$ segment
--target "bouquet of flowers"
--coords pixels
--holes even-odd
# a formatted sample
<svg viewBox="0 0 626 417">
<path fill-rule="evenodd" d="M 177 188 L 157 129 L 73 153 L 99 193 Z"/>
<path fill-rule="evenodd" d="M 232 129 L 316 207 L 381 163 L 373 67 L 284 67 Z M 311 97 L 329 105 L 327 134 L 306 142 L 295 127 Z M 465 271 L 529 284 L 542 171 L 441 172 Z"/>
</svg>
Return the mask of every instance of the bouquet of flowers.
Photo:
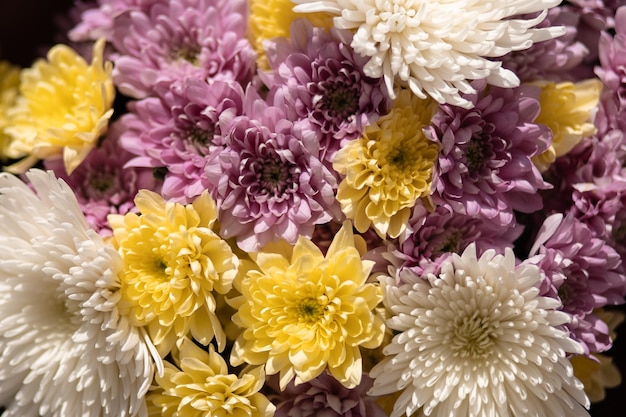
<svg viewBox="0 0 626 417">
<path fill-rule="evenodd" d="M 612 348 L 626 295 L 626 60 L 626 0 L 435 0 L 77 0 L 56 43 L 29 67 L 0 63 L 0 402 L 3 417 L 258 416 L 436 416 L 585 416 L 622 377 L 606 352 Z"/>
</svg>

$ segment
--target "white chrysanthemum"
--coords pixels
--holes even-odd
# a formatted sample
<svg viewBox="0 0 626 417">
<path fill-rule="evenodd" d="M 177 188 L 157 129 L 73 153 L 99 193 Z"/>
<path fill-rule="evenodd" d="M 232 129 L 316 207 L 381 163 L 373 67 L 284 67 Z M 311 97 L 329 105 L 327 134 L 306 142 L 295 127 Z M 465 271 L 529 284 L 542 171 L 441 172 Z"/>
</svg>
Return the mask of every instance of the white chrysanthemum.
<svg viewBox="0 0 626 417">
<path fill-rule="evenodd" d="M 367 76 L 384 78 L 391 97 L 395 80 L 408 85 L 415 94 L 422 98 L 428 94 L 439 102 L 470 108 L 473 104 L 461 97 L 460 93 L 475 93 L 467 80 L 486 79 L 490 84 L 502 87 L 516 87 L 520 81 L 514 73 L 501 67 L 501 63 L 490 59 L 502 56 L 510 52 L 529 48 L 533 43 L 557 37 L 565 33 L 565 29 L 560 27 L 533 28 L 545 18 L 547 10 L 559 4 L 561 0 L 508 0 L 484 1 L 460 0 L 292 0 L 296 5 L 294 11 L 306 13 L 311 12 L 326 12 L 335 15 L 334 24 L 337 28 L 354 30 L 355 34 L 351 45 L 358 54 L 371 57 L 364 69 Z M 536 18 L 524 19 L 517 15 L 540 12 Z"/>
<path fill-rule="evenodd" d="M 589 401 L 584 393 L 582 383 L 575 378 L 567 353 L 581 353 L 583 348 L 559 327 L 570 319 L 557 309 L 560 303 L 555 299 L 539 296 L 540 272 L 536 266 L 523 264 L 516 267 L 514 253 L 509 249 L 502 256 L 489 249 L 477 260 L 475 245 L 471 244 L 460 256 L 456 254 L 442 265 L 439 275 L 429 274 L 422 278 L 411 277 L 410 282 L 398 286 L 394 277 L 383 278 L 384 301 L 391 314 L 386 324 L 397 333 L 384 350 L 386 358 L 374 367 L 370 374 L 375 380 L 371 393 L 379 395 L 402 391 L 395 404 L 391 417 L 410 416 L 416 412 L 418 416 L 510 417 L 515 416 L 538 417 L 569 417 L 588 416 Z"/>
<path fill-rule="evenodd" d="M 76 416 L 93 417 L 146 415 L 145 396 L 153 377 L 155 352 L 143 330 L 130 326 L 117 309 L 120 283 L 118 275 L 122 269 L 122 260 L 112 245 L 106 244 L 99 235 L 88 227 L 71 189 L 50 172 L 31 170 L 27 175 L 36 192 L 12 174 L 0 173 L 0 405 L 7 407 L 3 417 Z"/>
</svg>

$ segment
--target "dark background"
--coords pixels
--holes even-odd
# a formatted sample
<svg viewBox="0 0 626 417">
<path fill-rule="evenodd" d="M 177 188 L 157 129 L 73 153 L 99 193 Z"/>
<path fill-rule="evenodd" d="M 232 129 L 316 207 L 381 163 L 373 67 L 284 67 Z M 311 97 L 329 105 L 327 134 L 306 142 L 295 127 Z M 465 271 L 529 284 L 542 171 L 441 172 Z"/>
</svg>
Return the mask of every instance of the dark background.
<svg viewBox="0 0 626 417">
<path fill-rule="evenodd" d="M 0 0 L 0 59 L 9 61 L 20 66 L 29 66 L 38 53 L 54 43 L 52 35 L 56 33 L 55 16 L 60 16 L 71 7 L 73 0 Z M 625 383 L 617 388 L 607 390 L 607 396 L 604 401 L 592 405 L 591 414 L 596 417 L 623 415 L 624 411 L 620 407 L 626 405 L 626 322 L 617 329 L 618 335 L 612 350 L 607 354 L 614 357 L 614 361 L 620 369 Z M 620 310 L 626 311 L 626 306 L 620 306 Z"/>
</svg>

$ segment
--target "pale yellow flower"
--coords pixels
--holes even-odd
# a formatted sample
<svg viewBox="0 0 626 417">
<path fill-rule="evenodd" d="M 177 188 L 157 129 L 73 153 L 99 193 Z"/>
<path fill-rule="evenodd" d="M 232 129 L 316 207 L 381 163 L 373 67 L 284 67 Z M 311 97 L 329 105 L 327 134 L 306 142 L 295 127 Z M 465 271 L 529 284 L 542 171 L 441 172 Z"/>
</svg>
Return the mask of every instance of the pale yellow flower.
<svg viewBox="0 0 626 417">
<path fill-rule="evenodd" d="M 388 235 L 393 238 L 398 237 L 406 227 L 410 215 L 411 209 L 419 198 L 427 198 L 430 194 L 433 167 L 438 155 L 438 145 L 425 137 L 422 128 L 429 123 L 436 109 L 436 103 L 430 99 L 422 100 L 406 89 L 400 91 L 391 111 L 366 128 L 362 137 L 349 143 L 338 151 L 333 162 L 333 167 L 345 177 L 338 187 L 337 198 L 343 211 L 349 219 L 353 219 L 357 230 L 363 233 L 372 225 L 380 236 Z"/>
<path fill-rule="evenodd" d="M 345 222 L 328 249 L 326 256 L 310 240 L 300 237 L 294 247 L 283 244 L 271 245 L 255 256 L 259 270 L 250 270 L 241 284 L 241 296 L 232 302 L 238 311 L 232 320 L 244 330 L 235 343 L 231 355 L 231 363 L 236 366 L 245 363 L 256 365 L 264 364 L 268 375 L 280 373 L 280 386 L 283 390 L 294 377 L 296 384 L 312 380 L 326 370 L 345 386 L 351 388 L 359 384 L 362 376 L 362 359 L 360 348 L 374 349 L 382 343 L 385 327 L 376 309 L 383 295 L 378 284 L 367 283 L 374 262 L 363 260 L 356 245 L 350 222 Z"/>
<path fill-rule="evenodd" d="M 314 26 L 328 28 L 332 27 L 332 15 L 325 13 L 297 13 L 292 10 L 294 3 L 290 0 L 250 0 L 249 35 L 249 39 L 257 54 L 257 64 L 261 70 L 265 70 L 269 69 L 267 59 L 263 45 L 263 41 L 277 37 L 282 37 L 289 38 L 290 34 L 290 27 L 294 20 L 305 17 L 311 21 Z"/>
<path fill-rule="evenodd" d="M 262 367 L 258 367 L 244 370 L 240 376 L 229 374 L 226 362 L 210 344 L 208 352 L 195 345 L 189 338 L 180 339 L 172 355 L 174 363 L 165 362 L 165 374 L 155 376 L 156 385 L 148 395 L 150 416 L 159 417 L 201 417 L 205 416 L 218 417 L 270 417 L 274 415 L 275 407 L 266 396 L 259 392 L 264 385 L 265 377 Z"/>
<path fill-rule="evenodd" d="M 534 165 L 543 173 L 557 158 L 564 155 L 570 151 L 585 137 L 593 135 L 596 131 L 592 121 L 592 113 L 597 106 L 602 88 L 602 82 L 598 79 L 588 79 L 577 83 L 567 82 L 556 83 L 545 81 L 530 83 L 539 86 L 542 90 L 540 98 L 541 112 L 534 122 L 547 125 L 553 133 L 553 141 L 549 149 L 543 153 L 533 158 Z"/>
<path fill-rule="evenodd" d="M 206 191 L 189 205 L 167 202 L 159 195 L 142 189 L 134 200 L 141 214 L 111 215 L 109 221 L 113 230 L 114 240 L 124 260 L 124 275 L 122 281 L 122 302 L 131 312 L 131 316 L 138 325 L 146 325 L 150 336 L 162 355 L 167 354 L 178 339 L 190 333 L 196 340 L 206 345 L 215 337 L 221 350 L 225 345 L 224 330 L 216 314 L 217 303 L 212 292 L 227 294 L 230 290 L 240 262 L 230 247 L 213 229 L 217 216 L 216 204 Z"/>
<path fill-rule="evenodd" d="M 9 137 L 4 132 L 4 128 L 9 125 L 9 120 L 7 115 L 8 109 L 12 107 L 16 100 L 18 93 L 20 74 L 20 68 L 4 61 L 0 61 L 0 157 L 5 158 Z"/>
<path fill-rule="evenodd" d="M 82 162 L 107 129 L 111 115 L 115 91 L 111 77 L 112 63 L 103 61 L 104 39 L 95 43 L 92 62 L 88 64 L 84 59 L 68 46 L 60 44 L 50 48 L 46 59 L 37 60 L 32 67 L 23 69 L 21 73 L 20 94 L 15 105 L 9 112 L 12 125 L 5 130 L 12 138 L 6 152 L 8 157 L 16 159 L 24 158 L 9 168 L 13 172 L 22 172 L 33 165 L 39 160 L 62 156 L 68 175 Z"/>
</svg>

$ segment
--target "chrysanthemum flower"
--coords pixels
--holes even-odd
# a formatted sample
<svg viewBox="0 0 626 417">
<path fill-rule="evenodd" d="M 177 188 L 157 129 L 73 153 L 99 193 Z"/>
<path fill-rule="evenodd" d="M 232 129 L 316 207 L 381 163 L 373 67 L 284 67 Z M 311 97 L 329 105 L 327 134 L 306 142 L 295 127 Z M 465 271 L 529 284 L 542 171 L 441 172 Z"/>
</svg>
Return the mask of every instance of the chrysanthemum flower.
<svg viewBox="0 0 626 417">
<path fill-rule="evenodd" d="M 194 417 L 212 416 L 210 417 L 270 417 L 274 415 L 275 406 L 260 391 L 266 381 L 262 367 L 244 369 L 239 376 L 230 373 L 226 362 L 215 350 L 213 345 L 209 345 L 207 353 L 187 337 L 178 341 L 172 355 L 173 363 L 165 362 L 165 374 L 155 376 L 155 385 L 147 397 L 150 407 L 150 417 L 175 417 L 179 416 Z"/>
<path fill-rule="evenodd" d="M 166 168 L 161 193 L 165 199 L 182 203 L 189 203 L 207 189 L 212 190 L 217 185 L 209 183 L 205 171 L 207 165 L 219 165 L 218 156 L 223 147 L 226 132 L 222 132 L 220 121 L 229 120 L 243 113 L 244 90 L 237 82 L 216 80 L 207 83 L 204 79 L 187 78 L 179 86 L 159 92 L 159 96 L 148 98 L 128 104 L 129 111 L 120 118 L 123 131 L 120 136 L 121 146 L 136 156 L 128 162 L 127 167 Z"/>
<path fill-rule="evenodd" d="M 32 188 L 9 173 L 0 174 L 0 405 L 6 408 L 5 416 L 39 416 L 64 417 L 70 415 L 90 417 L 128 417 L 146 414 L 144 397 L 153 378 L 153 357 L 160 361 L 144 330 L 134 326 L 119 307 L 121 278 L 123 274 L 123 261 L 113 246 L 105 243 L 97 233 L 88 227 L 71 189 L 52 174 L 33 169 L 25 174 L 31 182 Z"/>
<path fill-rule="evenodd" d="M 114 19 L 112 44 L 119 53 L 114 61 L 113 77 L 116 85 L 122 93 L 134 98 L 143 98 L 155 94 L 155 87 L 179 82 L 188 77 L 200 79 L 219 79 L 239 82 L 244 85 L 251 81 L 255 68 L 256 55 L 246 36 L 248 5 L 246 0 L 174 0 L 170 1 L 156 1 L 144 10 L 138 9 L 120 15 Z"/>
<path fill-rule="evenodd" d="M 249 30 L 248 37 L 257 54 L 257 65 L 260 70 L 269 70 L 264 43 L 265 41 L 276 38 L 289 38 L 292 22 L 300 18 L 305 18 L 311 21 L 314 26 L 327 29 L 332 27 L 332 16 L 326 13 L 311 13 L 305 14 L 297 13 L 292 10 L 293 4 L 291 0 L 250 0 L 250 14 L 248 22 L 249 26 Z"/>
<path fill-rule="evenodd" d="M 350 389 L 346 388 L 325 371 L 315 379 L 299 385 L 294 385 L 292 381 L 280 395 L 273 399 L 277 404 L 275 417 L 316 417 L 320 416 L 329 417 L 387 417 L 386 413 L 376 402 L 377 398 L 366 394 L 367 390 L 371 387 L 373 381 L 365 373 L 359 385 Z"/>
<path fill-rule="evenodd" d="M 412 208 L 418 199 L 430 196 L 433 167 L 438 155 L 438 144 L 425 137 L 422 128 L 427 125 L 436 109 L 436 103 L 431 100 L 423 100 L 413 95 L 407 90 L 401 90 L 390 113 L 382 117 L 367 127 L 362 137 L 348 143 L 336 153 L 333 163 L 334 169 L 345 177 L 340 184 L 337 193 L 337 199 L 347 217 L 354 220 L 356 229 L 363 234 L 371 225 L 382 236 L 397 237 L 406 227 Z"/>
<path fill-rule="evenodd" d="M 618 253 L 603 240 L 596 237 L 588 226 L 575 217 L 572 211 L 566 217 L 558 213 L 548 217 L 543 224 L 530 251 L 531 261 L 541 268 L 546 277 L 541 289 L 543 295 L 556 298 L 562 303 L 561 310 L 571 318 L 566 325 L 572 338 L 581 344 L 586 355 L 592 352 L 601 352 L 609 349 L 612 344 L 607 325 L 593 312 L 597 309 L 609 305 L 623 305 L 626 294 L 626 277 L 620 268 L 622 260 Z"/>
<path fill-rule="evenodd" d="M 553 138 L 551 145 L 547 150 L 531 159 L 541 172 L 545 171 L 551 163 L 571 150 L 579 143 L 582 138 L 590 136 L 597 131 L 592 121 L 592 113 L 598 104 L 603 83 L 597 79 L 589 79 L 578 83 L 566 82 L 559 83 L 544 81 L 538 81 L 531 83 L 541 88 L 540 102 L 541 110 L 535 121 L 549 127 L 552 132 Z"/>
<path fill-rule="evenodd" d="M 316 133 L 306 120 L 292 121 L 281 107 L 269 106 L 253 89 L 248 89 L 244 104 L 244 115 L 233 119 L 232 123 L 222 126 L 226 146 L 219 154 L 219 164 L 208 164 L 206 168 L 207 178 L 211 184 L 217 184 L 213 193 L 220 209 L 220 233 L 225 238 L 235 238 L 239 247 L 246 251 L 258 251 L 270 242 L 282 239 L 294 245 L 300 235 L 310 237 L 316 224 L 323 224 L 342 214 L 335 199 L 336 180 L 334 172 L 321 162 L 322 154 Z"/>
<path fill-rule="evenodd" d="M 280 388 L 284 389 L 295 376 L 295 385 L 312 380 L 326 370 L 344 386 L 352 388 L 360 383 L 362 375 L 362 361 L 360 347 L 373 348 L 381 345 L 385 326 L 375 310 L 381 299 L 380 287 L 367 281 L 374 262 L 363 261 L 356 247 L 351 225 L 347 221 L 335 237 L 325 256 L 310 240 L 300 237 L 294 247 L 278 244 L 270 250 L 254 254 L 258 269 L 250 270 L 240 285 L 241 296 L 232 301 L 237 311 L 232 320 L 244 330 L 235 343 L 231 355 L 231 363 L 236 366 L 245 363 L 256 365 L 264 364 L 268 375 L 280 374 Z"/>
<path fill-rule="evenodd" d="M 557 310 L 559 301 L 538 295 L 542 276 L 538 267 L 528 264 L 516 265 L 515 254 L 508 248 L 504 255 L 496 255 L 494 251 L 487 251 L 478 259 L 474 245 L 470 245 L 461 255 L 454 254 L 442 266 L 439 275 L 415 276 L 412 281 L 398 286 L 395 277 L 383 277 L 384 301 L 391 315 L 386 324 L 397 333 L 390 344 L 383 349 L 387 357 L 369 372 L 375 379 L 371 393 L 380 395 L 402 390 L 390 417 L 410 416 L 417 411 L 419 416 L 446 417 L 454 415 L 469 416 L 589 416 L 584 407 L 590 407 L 581 382 L 574 377 L 567 353 L 580 353 L 583 349 L 560 328 L 568 319 L 567 315 Z"/>
<path fill-rule="evenodd" d="M 591 357 L 580 355 L 576 355 L 570 359 L 574 369 L 574 375 L 582 381 L 585 387 L 585 391 L 592 403 L 599 402 L 606 398 L 606 389 L 618 387 L 622 382 L 622 377 L 619 369 L 613 361 L 612 357 L 600 354 L 592 354 Z M 615 328 L 624 321 L 624 314 L 619 311 L 612 311 L 600 309 L 595 312 L 608 326 L 611 338 L 614 340 L 616 336 Z"/>
<path fill-rule="evenodd" d="M 355 53 L 349 45 L 352 38 L 351 32 L 332 28 L 328 31 L 314 26 L 305 19 L 298 19 L 291 25 L 291 39 L 279 38 L 266 42 L 267 56 L 272 71 L 258 74 L 270 90 L 267 99 L 275 106 L 286 109 L 290 118 L 294 120 L 300 118 L 309 120 L 312 128 L 319 132 L 321 145 L 324 149 L 325 160 L 331 161 L 334 154 L 346 141 L 359 137 L 365 127 L 381 115 L 389 111 L 390 101 L 380 78 L 372 78 L 365 75 L 362 70 L 367 60 Z"/>
<path fill-rule="evenodd" d="M 80 42 L 93 41 L 103 37 L 108 41 L 112 40 L 114 30 L 113 27 L 113 22 L 116 17 L 131 10 L 145 10 L 153 3 L 160 0 L 97 0 L 94 2 L 88 2 L 76 1 L 70 14 L 78 14 L 76 25 L 68 31 L 68 36 L 71 41 L 76 42 Z"/>
<path fill-rule="evenodd" d="M 502 87 L 515 87 L 520 82 L 513 72 L 502 68 L 501 63 L 490 58 L 501 56 L 511 51 L 527 49 L 535 42 L 551 39 L 564 33 L 561 27 L 533 28 L 546 17 L 546 10 L 559 4 L 560 0 L 505 0 L 493 1 L 486 5 L 480 2 L 462 0 L 454 1 L 432 1 L 426 2 L 410 0 L 387 1 L 371 0 L 292 0 L 298 5 L 293 9 L 298 12 L 326 12 L 335 15 L 334 24 L 337 28 L 354 30 L 355 34 L 351 45 L 357 53 L 370 58 L 364 69 L 365 73 L 373 78 L 384 77 L 388 91 L 393 97 L 394 81 L 408 86 L 418 97 L 425 98 L 427 94 L 439 102 L 470 108 L 473 104 L 459 94 L 476 92 L 467 80 L 486 79 L 490 84 Z M 523 19 L 519 15 L 541 11 L 537 17 L 530 19 Z"/>
<path fill-rule="evenodd" d="M 5 159 L 6 148 L 10 139 L 3 129 L 10 123 L 8 118 L 7 111 L 13 106 L 18 95 L 18 91 L 20 80 L 20 71 L 19 67 L 14 66 L 5 61 L 0 61 L 0 158 Z"/>
<path fill-rule="evenodd" d="M 153 174 L 152 169 L 139 167 L 125 167 L 126 163 L 134 156 L 121 148 L 118 139 L 124 126 L 115 120 L 111 125 L 104 140 L 95 148 L 91 152 L 79 167 L 70 175 L 66 174 L 62 161 L 58 158 L 51 159 L 44 161 L 45 168 L 54 171 L 56 176 L 64 180 L 73 191 L 89 226 L 103 236 L 109 237 L 112 233 L 107 218 L 108 214 L 125 214 L 130 211 L 136 211 L 134 199 L 139 189 L 147 189 L 158 191 L 161 183 Z"/>
<path fill-rule="evenodd" d="M 434 174 L 432 198 L 436 205 L 448 204 L 456 212 L 489 221 L 498 226 L 506 226 L 515 222 L 514 211 L 528 213 L 541 209 L 543 202 L 538 191 L 550 187 L 533 163 L 531 158 L 547 150 L 553 136 L 547 126 L 534 122 L 540 111 L 539 97 L 541 92 L 538 87 L 525 85 L 512 89 L 489 87 L 483 82 L 473 82 L 479 93 L 467 97 L 475 106 L 468 110 L 456 106 L 442 105 L 432 119 L 432 123 L 426 128 L 427 136 L 442 144 Z"/>
<path fill-rule="evenodd" d="M 142 189 L 134 200 L 141 214 L 111 215 L 109 219 L 114 235 L 115 242 L 124 260 L 124 273 L 121 292 L 123 304 L 129 309 L 134 323 L 147 326 L 150 336 L 163 356 L 169 352 L 177 339 L 189 334 L 205 346 L 215 337 L 221 350 L 226 346 L 223 328 L 216 314 L 216 302 L 212 291 L 225 295 L 232 287 L 232 281 L 236 275 L 239 262 L 228 244 L 213 231 L 217 216 L 217 208 L 207 191 L 188 205 L 166 202 L 156 193 Z"/>
<path fill-rule="evenodd" d="M 12 124 L 5 130 L 12 138 L 7 150 L 7 155 L 11 158 L 25 158 L 10 167 L 13 172 L 22 172 L 33 165 L 40 159 L 46 159 L 62 155 L 66 171 L 69 175 L 84 159 L 107 129 L 109 120 L 113 113 L 112 108 L 115 92 L 111 76 L 111 62 L 103 62 L 104 39 L 94 45 L 92 63 L 88 64 L 83 58 L 70 48 L 61 44 L 52 47 L 47 54 L 47 60 L 41 59 L 35 62 L 32 67 L 22 70 L 19 96 L 15 105 L 9 112 Z"/>
</svg>

